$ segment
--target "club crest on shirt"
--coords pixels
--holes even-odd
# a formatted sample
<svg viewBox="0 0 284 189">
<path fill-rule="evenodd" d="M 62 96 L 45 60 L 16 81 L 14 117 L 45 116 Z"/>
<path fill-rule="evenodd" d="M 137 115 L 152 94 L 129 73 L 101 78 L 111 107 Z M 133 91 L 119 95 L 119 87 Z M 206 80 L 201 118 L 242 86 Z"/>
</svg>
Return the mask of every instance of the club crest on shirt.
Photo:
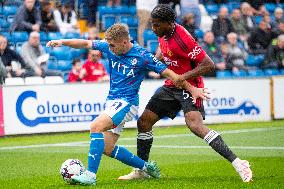
<svg viewBox="0 0 284 189">
<path fill-rule="evenodd" d="M 134 67 L 136 65 L 138 61 L 137 60 L 136 58 L 135 58 L 131 60 L 131 63 Z"/>
<path fill-rule="evenodd" d="M 173 56 L 173 53 L 169 50 L 167 53 L 169 57 Z"/>
</svg>

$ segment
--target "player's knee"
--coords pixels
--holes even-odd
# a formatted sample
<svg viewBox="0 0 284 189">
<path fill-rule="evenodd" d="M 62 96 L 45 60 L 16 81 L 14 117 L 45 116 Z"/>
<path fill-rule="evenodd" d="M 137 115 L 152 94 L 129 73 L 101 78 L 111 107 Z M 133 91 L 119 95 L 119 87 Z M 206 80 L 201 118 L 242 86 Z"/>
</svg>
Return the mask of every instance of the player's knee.
<svg viewBox="0 0 284 189">
<path fill-rule="evenodd" d="M 92 124 L 90 129 L 91 133 L 99 133 L 105 131 L 101 129 L 101 127 L 93 125 Z"/>
<path fill-rule="evenodd" d="M 146 119 L 148 118 L 144 118 L 143 117 L 139 118 L 137 122 L 138 130 L 140 132 L 147 132 L 152 130 L 152 126 L 151 123 Z"/>
</svg>

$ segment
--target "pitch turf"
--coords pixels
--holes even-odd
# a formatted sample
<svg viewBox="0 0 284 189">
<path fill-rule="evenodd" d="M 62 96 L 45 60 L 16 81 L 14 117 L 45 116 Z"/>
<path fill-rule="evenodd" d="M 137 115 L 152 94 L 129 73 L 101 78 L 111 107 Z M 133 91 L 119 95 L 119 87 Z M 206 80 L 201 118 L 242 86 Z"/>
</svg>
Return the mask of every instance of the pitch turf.
<svg viewBox="0 0 284 189">
<path fill-rule="evenodd" d="M 184 127 L 173 127 L 155 128 L 154 132 L 156 137 L 151 154 L 151 159 L 156 160 L 161 168 L 162 174 L 162 178 L 158 180 L 120 181 L 116 180 L 118 176 L 128 173 L 131 169 L 127 166 L 115 160 L 105 157 L 102 160 L 97 177 L 98 177 L 97 188 L 153 188 L 157 189 L 164 188 L 247 188 L 284 188 L 284 121 L 276 121 L 272 122 L 211 125 L 209 127 L 221 132 L 223 137 L 227 143 L 233 148 L 234 152 L 242 158 L 250 161 L 254 175 L 254 181 L 251 183 L 242 183 L 239 177 L 230 164 L 223 159 L 205 144 L 206 143 L 194 136 Z M 77 158 L 83 161 L 86 166 L 87 162 L 88 144 L 89 135 L 87 131 L 82 133 L 50 134 L 26 136 L 17 136 L 0 138 L 0 188 L 87 188 L 86 186 L 72 185 L 65 184 L 59 174 L 59 168 L 62 162 L 70 158 Z M 136 152 L 136 129 L 129 129 L 124 132 L 119 144 L 128 146 L 132 152 Z"/>
</svg>

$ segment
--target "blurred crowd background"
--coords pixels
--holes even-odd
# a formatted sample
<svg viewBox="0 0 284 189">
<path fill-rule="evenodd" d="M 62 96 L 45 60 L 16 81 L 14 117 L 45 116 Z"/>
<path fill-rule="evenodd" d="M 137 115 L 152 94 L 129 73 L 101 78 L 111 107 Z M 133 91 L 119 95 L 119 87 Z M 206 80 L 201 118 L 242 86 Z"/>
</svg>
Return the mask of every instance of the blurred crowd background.
<svg viewBox="0 0 284 189">
<path fill-rule="evenodd" d="M 228 78 L 259 77 L 269 77 L 275 75 L 284 75 L 284 19 L 283 14 L 284 2 L 277 0 L 272 1 L 256 0 L 247 1 L 205 0 L 94 0 L 53 0 L 49 1 L 41 0 L 0 0 L 0 84 L 9 78 L 45 77 L 50 76 L 62 78 L 62 82 L 100 82 L 109 80 L 108 72 L 109 68 L 105 54 L 97 50 L 73 49 L 67 47 L 55 48 L 45 48 L 46 41 L 65 38 L 65 39 L 78 38 L 94 40 L 104 38 L 104 31 L 113 24 L 119 22 L 128 24 L 131 38 L 155 54 L 158 46 L 157 36 L 152 32 L 149 22 L 151 10 L 159 3 L 166 3 L 173 7 L 177 14 L 177 23 L 183 25 L 212 59 L 216 66 L 216 71 L 205 77 Z M 147 79 L 160 79 L 159 75 L 149 72 Z"/>
</svg>

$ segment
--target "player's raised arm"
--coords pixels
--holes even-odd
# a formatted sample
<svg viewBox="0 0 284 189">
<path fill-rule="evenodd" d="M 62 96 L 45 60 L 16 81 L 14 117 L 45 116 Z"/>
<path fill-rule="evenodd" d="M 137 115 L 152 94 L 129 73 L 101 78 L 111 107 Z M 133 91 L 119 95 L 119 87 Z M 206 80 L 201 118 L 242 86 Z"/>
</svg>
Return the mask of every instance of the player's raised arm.
<svg viewBox="0 0 284 189">
<path fill-rule="evenodd" d="M 53 47 L 68 46 L 74 48 L 92 48 L 92 42 L 91 40 L 77 39 L 62 39 L 58 40 L 53 40 L 49 41 L 46 45 L 48 47 Z"/>
</svg>

